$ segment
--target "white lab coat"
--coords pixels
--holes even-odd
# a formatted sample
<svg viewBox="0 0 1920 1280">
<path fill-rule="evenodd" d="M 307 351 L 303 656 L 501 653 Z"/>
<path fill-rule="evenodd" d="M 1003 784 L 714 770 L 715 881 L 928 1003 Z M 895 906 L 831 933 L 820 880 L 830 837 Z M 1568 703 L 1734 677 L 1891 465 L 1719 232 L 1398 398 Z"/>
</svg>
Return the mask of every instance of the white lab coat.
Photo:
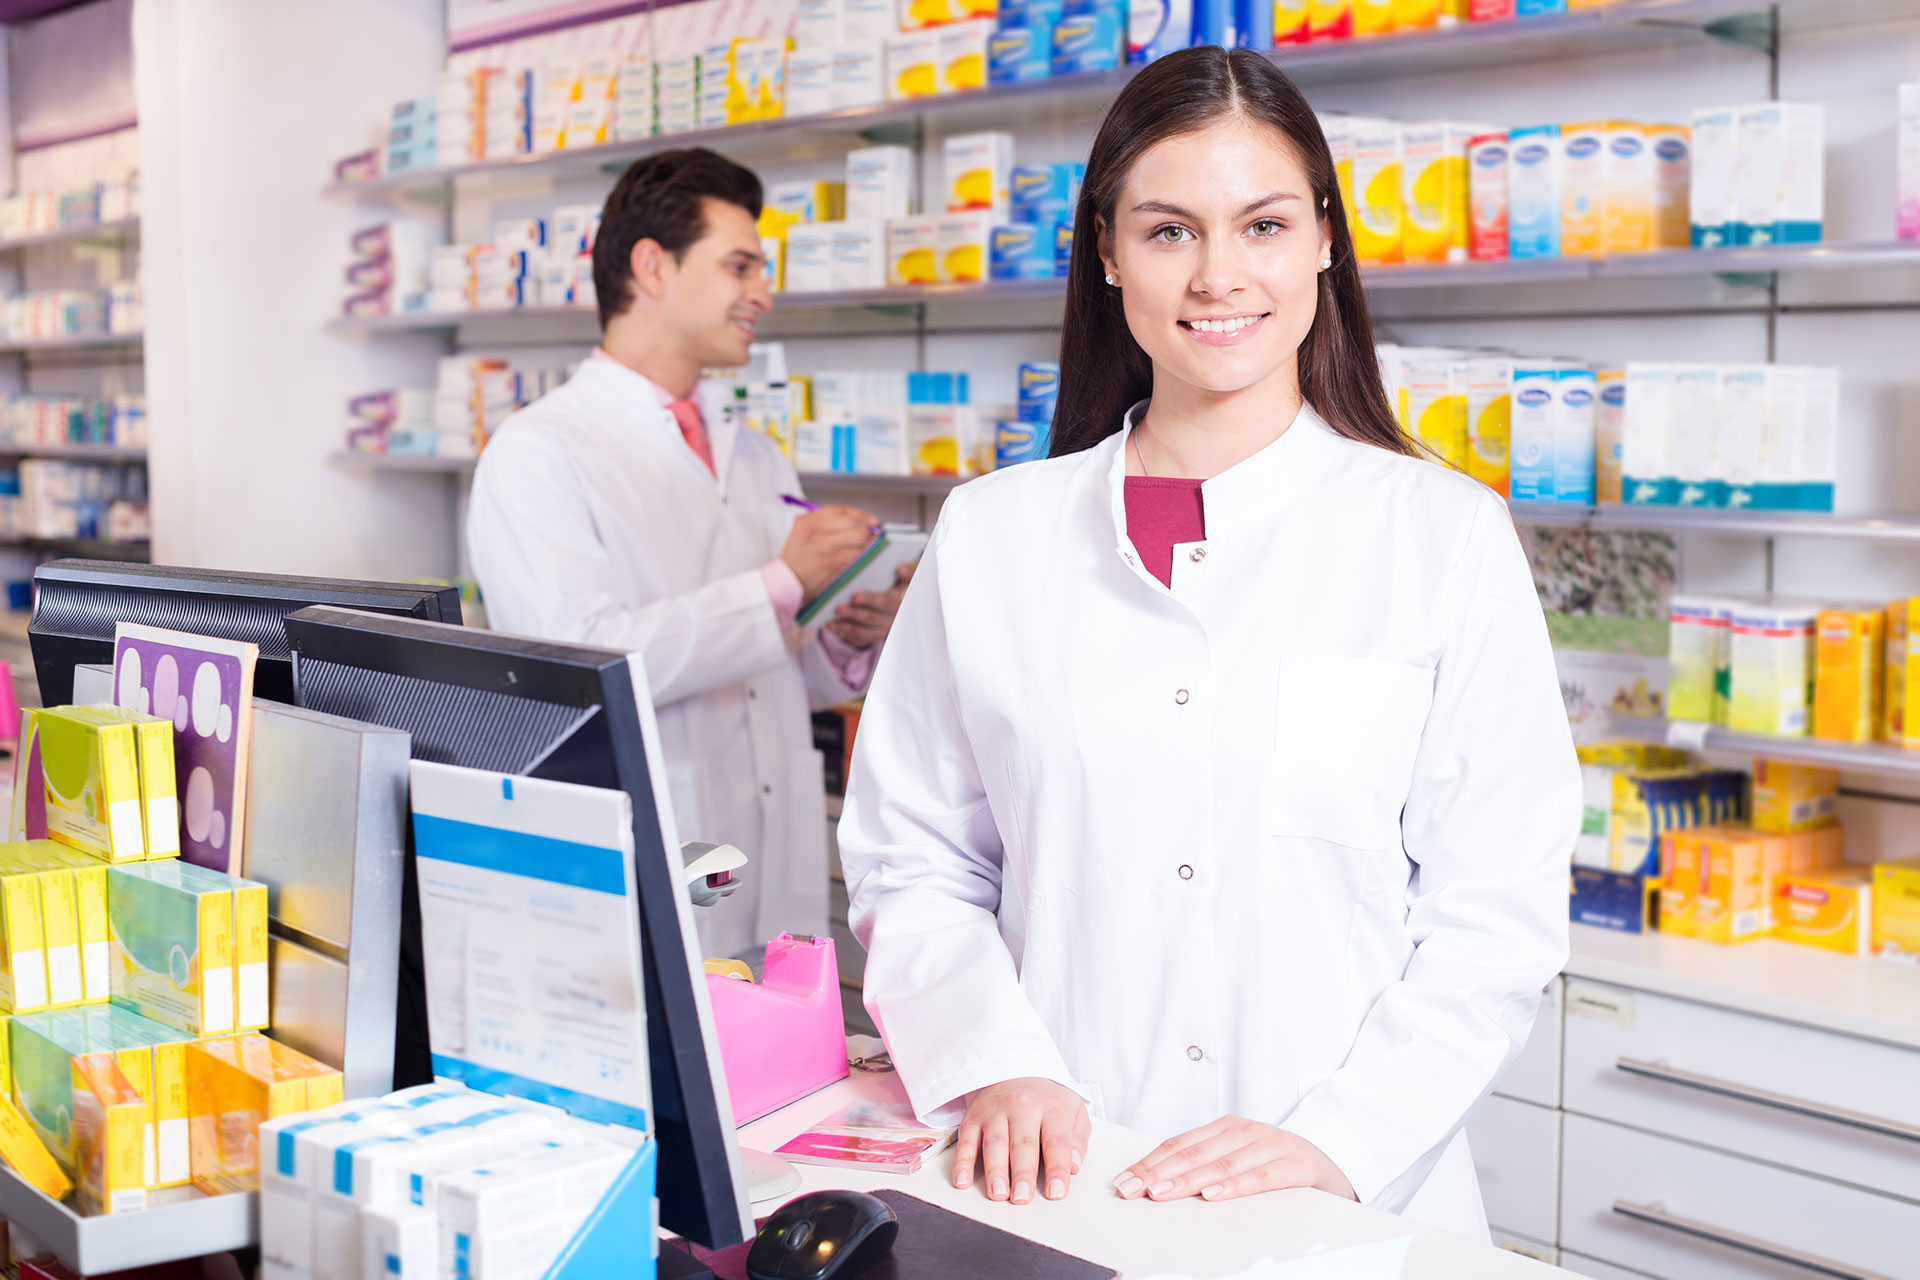
<svg viewBox="0 0 1920 1280">
<path fill-rule="evenodd" d="M 821 760 L 812 744 L 810 714 L 862 692 L 843 683 L 813 630 L 781 629 L 761 572 L 784 546 L 798 512 L 779 497 L 801 492 L 793 468 L 767 438 L 732 426 L 713 387 L 699 391 L 718 478 L 691 451 L 653 383 L 618 362 L 593 358 L 560 388 L 508 419 L 484 452 L 475 477 L 468 521 L 469 552 L 494 627 L 509 632 L 639 652 L 652 688 L 673 810 L 682 839 L 734 843 L 752 859 L 739 891 L 696 915 L 706 955 L 738 955 L 781 932 L 824 934 L 828 931 L 826 827 Z"/>
<path fill-rule="evenodd" d="M 1461 1125 L 1527 1038 L 1541 991 L 1567 957 L 1567 867 L 1582 813 L 1578 772 L 1540 606 L 1510 517 L 1489 489 L 1439 466 L 1340 438 L 1307 408 L 1276 443 L 1203 486 L 1206 541 L 1176 547 L 1171 591 L 1142 570 L 1124 529 L 1125 431 L 1081 454 L 1023 465 L 969 484 L 951 496 L 894 628 L 864 710 L 839 841 L 855 932 L 869 949 L 865 998 L 923 1119 L 958 1119 L 967 1092 L 1011 1077 L 1045 1076 L 1075 1088 L 1105 1118 L 1167 1138 L 1230 1113 L 1284 1126 L 1324 1149 L 1368 1204 L 1484 1238 L 1486 1224 Z"/>
</svg>

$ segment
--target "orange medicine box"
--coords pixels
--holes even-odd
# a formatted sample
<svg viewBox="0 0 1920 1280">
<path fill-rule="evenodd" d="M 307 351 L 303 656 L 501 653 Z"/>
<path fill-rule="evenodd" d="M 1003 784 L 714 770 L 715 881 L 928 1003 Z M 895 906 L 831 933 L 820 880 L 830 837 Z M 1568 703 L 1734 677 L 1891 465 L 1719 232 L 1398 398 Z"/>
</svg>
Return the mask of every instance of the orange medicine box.
<svg viewBox="0 0 1920 1280">
<path fill-rule="evenodd" d="M 1884 697 L 1885 612 L 1878 609 L 1830 609 L 1819 612 L 1816 622 L 1813 737 L 1834 741 L 1860 743 L 1876 741 L 1879 733 Z"/>
<path fill-rule="evenodd" d="M 1782 940 L 1854 955 L 1866 954 L 1870 948 L 1872 913 L 1872 875 L 1868 869 L 1838 867 L 1825 870 L 1782 875 L 1774 893 L 1774 936 Z"/>
<path fill-rule="evenodd" d="M 258 1128 L 264 1121 L 309 1110 L 316 1092 L 325 1106 L 340 1100 L 339 1075 L 287 1047 L 255 1034 L 194 1041 L 187 1051 L 187 1090 L 191 1173 L 194 1186 L 211 1195 L 259 1189 Z"/>
<path fill-rule="evenodd" d="M 1731 944 L 1762 936 L 1769 930 L 1772 887 L 1788 868 L 1791 842 L 1787 837 L 1727 827 L 1708 836 L 1701 844 L 1706 864 L 1705 886 L 1696 904 L 1694 936 L 1707 941 Z"/>
<path fill-rule="evenodd" d="M 82 1211 L 90 1215 L 115 1214 L 146 1208 L 146 1183 L 143 1164 L 143 1135 L 148 1112 L 147 1102 L 122 1073 L 110 1052 L 75 1057 L 72 1061 L 73 1130 L 76 1168 L 74 1178 Z"/>
<path fill-rule="evenodd" d="M 1920 959 L 1920 857 L 1879 863 L 1873 866 L 1873 920 L 1870 945 L 1875 954 L 1915 961 Z"/>
<path fill-rule="evenodd" d="M 1707 866 L 1705 841 L 1720 832 L 1720 827 L 1668 830 L 1661 835 L 1661 882 L 1658 919 L 1660 931 L 1678 936 L 1695 936 L 1697 905 L 1704 892 Z"/>
<path fill-rule="evenodd" d="M 1909 600 L 1904 598 L 1889 603 L 1885 610 L 1885 646 L 1883 658 L 1883 707 L 1881 741 L 1896 746 L 1903 746 L 1906 697 L 1906 682 Z"/>
</svg>

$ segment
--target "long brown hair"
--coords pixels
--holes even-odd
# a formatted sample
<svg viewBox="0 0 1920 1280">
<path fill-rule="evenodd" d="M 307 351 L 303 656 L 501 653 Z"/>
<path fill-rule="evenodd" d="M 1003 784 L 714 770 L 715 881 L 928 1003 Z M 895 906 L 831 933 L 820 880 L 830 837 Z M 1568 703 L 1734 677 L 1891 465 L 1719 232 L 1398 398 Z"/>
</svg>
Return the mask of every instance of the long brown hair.
<svg viewBox="0 0 1920 1280">
<path fill-rule="evenodd" d="M 1250 50 L 1204 46 L 1181 50 L 1152 63 L 1121 90 L 1093 143 L 1077 208 L 1060 355 L 1060 381 L 1050 457 L 1084 451 L 1119 430 L 1126 410 L 1151 394 L 1152 364 L 1128 328 L 1118 291 L 1105 284 L 1099 239 L 1102 227 L 1111 235 L 1119 194 L 1135 162 L 1154 145 L 1236 116 L 1267 124 L 1287 140 L 1308 174 L 1313 200 L 1331 233 L 1332 266 L 1319 274 L 1315 318 L 1298 351 L 1299 390 L 1338 435 L 1401 453 L 1418 455 L 1418 448 L 1399 425 L 1386 397 L 1376 362 L 1372 327 L 1329 147 L 1316 115 L 1296 86 L 1266 58 Z"/>
</svg>

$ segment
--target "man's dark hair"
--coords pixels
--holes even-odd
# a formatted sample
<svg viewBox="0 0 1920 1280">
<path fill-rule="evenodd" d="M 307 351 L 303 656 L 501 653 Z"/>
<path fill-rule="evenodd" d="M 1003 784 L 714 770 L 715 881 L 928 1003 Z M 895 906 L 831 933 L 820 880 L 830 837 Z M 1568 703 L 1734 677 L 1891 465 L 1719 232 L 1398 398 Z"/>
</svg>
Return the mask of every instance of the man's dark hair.
<svg viewBox="0 0 1920 1280">
<path fill-rule="evenodd" d="M 593 272 L 601 326 L 626 310 L 633 300 L 630 260 L 634 245 L 642 239 L 653 239 L 679 263 L 689 247 L 707 233 L 702 201 L 709 197 L 739 206 L 758 220 L 763 202 L 763 188 L 755 173 L 706 148 L 691 148 L 667 151 L 634 162 L 619 179 L 606 201 L 593 250 Z"/>
</svg>

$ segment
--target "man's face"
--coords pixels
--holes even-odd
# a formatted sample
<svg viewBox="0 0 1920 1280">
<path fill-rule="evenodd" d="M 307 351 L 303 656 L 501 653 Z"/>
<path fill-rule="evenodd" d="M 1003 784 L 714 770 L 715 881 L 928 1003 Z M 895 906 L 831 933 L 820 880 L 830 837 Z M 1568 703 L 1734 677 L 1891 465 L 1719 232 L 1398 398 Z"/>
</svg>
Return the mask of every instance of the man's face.
<svg viewBox="0 0 1920 1280">
<path fill-rule="evenodd" d="M 669 254 L 664 263 L 664 314 L 678 330 L 687 350 L 706 368 L 746 365 L 758 319 L 771 309 L 771 296 L 764 275 L 765 262 L 755 221 L 743 207 L 709 197 L 703 201 L 705 234 L 689 247 L 677 265 Z"/>
</svg>

